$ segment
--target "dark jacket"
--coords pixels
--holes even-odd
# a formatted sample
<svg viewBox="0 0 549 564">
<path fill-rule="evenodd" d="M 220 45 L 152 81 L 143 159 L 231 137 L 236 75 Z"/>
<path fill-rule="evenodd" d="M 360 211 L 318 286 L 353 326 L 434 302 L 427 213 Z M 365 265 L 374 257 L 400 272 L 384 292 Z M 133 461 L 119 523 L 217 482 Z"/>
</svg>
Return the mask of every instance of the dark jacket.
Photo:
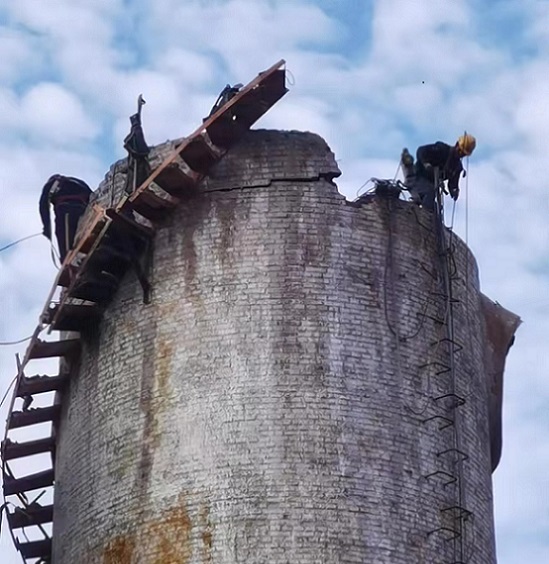
<svg viewBox="0 0 549 564">
<path fill-rule="evenodd" d="M 64 205 L 73 206 L 86 207 L 88 203 L 92 191 L 88 185 L 82 180 L 72 177 L 67 177 L 60 175 L 53 175 L 46 183 L 43 188 L 39 203 L 39 209 L 43 227 L 43 234 L 49 239 L 51 239 L 51 229 L 49 209 L 49 203 L 53 203 L 54 209 Z M 56 181 L 59 183 L 52 194 L 52 189 Z"/>
<path fill-rule="evenodd" d="M 130 116 L 131 130 L 124 140 L 124 146 L 128 153 L 135 158 L 144 158 L 149 154 L 150 150 L 145 140 L 139 113 Z"/>
<path fill-rule="evenodd" d="M 416 175 L 427 179 L 434 183 L 434 168 L 439 167 L 440 180 L 447 180 L 450 193 L 458 190 L 459 180 L 463 167 L 456 147 L 439 141 L 432 144 L 421 146 L 417 149 L 416 170 Z M 432 166 L 426 168 L 426 165 Z"/>
</svg>

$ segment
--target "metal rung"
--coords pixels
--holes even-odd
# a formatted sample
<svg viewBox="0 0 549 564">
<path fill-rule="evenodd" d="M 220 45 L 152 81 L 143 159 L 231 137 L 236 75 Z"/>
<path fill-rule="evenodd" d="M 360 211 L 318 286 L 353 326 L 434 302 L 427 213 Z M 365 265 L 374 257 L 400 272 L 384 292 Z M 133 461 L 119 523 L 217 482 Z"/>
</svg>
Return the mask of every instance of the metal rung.
<svg viewBox="0 0 549 564">
<path fill-rule="evenodd" d="M 443 318 L 440 318 L 432 315 L 426 314 L 424 316 L 430 319 L 436 323 L 440 325 L 444 325 L 446 322 L 447 321 Z"/>
<path fill-rule="evenodd" d="M 435 374 L 437 376 L 451 371 L 451 368 L 447 365 L 437 361 L 432 361 L 434 362 L 427 363 L 419 366 L 418 368 L 421 369 L 433 366 L 438 366 L 442 368 L 442 370 L 436 371 Z"/>
<path fill-rule="evenodd" d="M 438 452 L 436 456 L 439 457 L 447 454 L 452 452 L 461 456 L 462 458 L 462 462 L 468 460 L 470 456 L 466 453 L 456 448 L 451 448 L 440 452 Z"/>
<path fill-rule="evenodd" d="M 14 495 L 20 493 L 24 493 L 33 490 L 52 486 L 54 482 L 54 473 L 53 469 L 44 471 L 16 479 L 4 473 L 4 484 L 3 486 L 5 495 Z"/>
<path fill-rule="evenodd" d="M 457 482 L 457 478 L 453 475 L 445 471 L 441 470 L 438 470 L 434 472 L 423 477 L 427 480 L 428 480 L 433 477 L 438 476 L 442 476 L 446 478 L 446 482 L 442 485 L 445 487 L 456 482 Z"/>
<path fill-rule="evenodd" d="M 422 419 L 422 423 L 426 423 L 434 420 L 439 419 L 445 422 L 445 424 L 440 426 L 439 425 L 439 430 L 443 430 L 453 425 L 454 425 L 454 421 L 446 417 L 440 415 L 436 415 L 423 420 Z"/>
<path fill-rule="evenodd" d="M 37 503 L 34 503 L 24 508 L 16 507 L 13 512 L 7 512 L 7 518 L 11 529 L 14 529 L 26 527 L 34 525 L 49 523 L 53 521 L 53 505 L 42 506 Z"/>
<path fill-rule="evenodd" d="M 5 461 L 44 453 L 51 452 L 55 449 L 55 439 L 52 437 L 45 438 L 21 443 L 11 441 L 10 439 L 6 439 L 2 444 L 2 457 Z"/>
<path fill-rule="evenodd" d="M 421 268 L 423 270 L 432 278 L 435 280 L 438 280 L 438 272 L 435 270 L 431 270 L 428 266 L 427 267 L 423 261 L 418 261 Z"/>
<path fill-rule="evenodd" d="M 452 398 L 456 401 L 455 402 L 453 406 L 450 407 L 455 408 L 462 406 L 466 403 L 466 399 L 462 397 L 452 393 L 450 394 L 444 394 L 444 395 L 433 398 L 434 401 L 438 401 L 443 399 Z"/>
<path fill-rule="evenodd" d="M 453 344 L 455 348 L 454 348 L 452 352 L 455 353 L 462 351 L 464 348 L 464 346 L 458 342 L 452 339 L 446 337 L 433 342 L 431 342 L 431 346 L 434 346 L 444 342 Z"/>
<path fill-rule="evenodd" d="M 448 527 L 440 527 L 438 528 L 428 532 L 427 535 L 429 536 L 436 533 L 441 532 L 447 532 L 452 534 L 452 536 L 444 540 L 449 541 L 454 540 L 460 537 L 461 533 L 455 530 Z"/>
<path fill-rule="evenodd" d="M 431 292 L 431 295 L 444 298 L 446 300 L 450 299 L 449 298 L 448 294 L 437 292 Z M 461 300 L 460 300 L 456 298 L 451 298 L 449 301 L 453 304 L 460 303 Z"/>
<path fill-rule="evenodd" d="M 51 557 L 52 542 L 50 538 L 38 541 L 31 541 L 22 543 L 16 539 L 16 549 L 20 552 L 24 559 L 37 558 L 41 558 L 45 559 Z"/>
<path fill-rule="evenodd" d="M 460 519 L 467 520 L 473 513 L 463 507 L 459 506 L 454 506 L 449 507 L 439 510 L 443 513 L 449 512 L 451 511 L 459 513 L 458 517 L 454 516 L 455 519 Z"/>
</svg>

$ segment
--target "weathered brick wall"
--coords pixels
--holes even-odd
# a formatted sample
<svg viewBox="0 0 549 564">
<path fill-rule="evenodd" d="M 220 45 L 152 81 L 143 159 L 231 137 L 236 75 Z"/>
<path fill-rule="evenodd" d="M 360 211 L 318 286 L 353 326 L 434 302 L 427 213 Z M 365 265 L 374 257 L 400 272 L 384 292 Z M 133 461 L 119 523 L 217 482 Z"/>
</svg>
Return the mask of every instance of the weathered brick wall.
<svg viewBox="0 0 549 564">
<path fill-rule="evenodd" d="M 483 371 L 478 279 L 475 261 L 461 241 L 455 238 L 455 337 L 465 348 L 456 353 L 456 391 L 467 403 L 455 411 L 450 400 L 432 400 L 451 391 L 449 373 L 439 374 L 435 361 L 448 364 L 447 343 L 431 344 L 446 335 L 435 319 L 445 314 L 433 274 L 438 266 L 429 214 L 407 203 L 375 199 L 361 207 L 348 203 L 329 180 L 338 170 L 326 144 L 313 134 L 254 131 L 225 157 L 199 195 L 183 203 L 158 233 L 155 242 L 152 304 L 142 305 L 140 287 L 130 272 L 95 335 L 86 336 L 81 368 L 67 395 L 58 448 L 54 546 L 54 564 L 275 563 L 449 564 L 460 560 L 484 564 L 495 562 L 487 413 L 487 394 Z M 444 509 L 459 503 L 473 513 L 463 525 L 463 543 L 448 541 L 449 531 L 428 532 L 452 526 Z M 462 479 L 445 487 L 445 474 L 428 475 L 441 470 L 456 476 L 456 447 L 470 457 L 461 466 Z M 457 423 L 439 431 L 444 421 L 433 416 L 459 413 Z"/>
</svg>

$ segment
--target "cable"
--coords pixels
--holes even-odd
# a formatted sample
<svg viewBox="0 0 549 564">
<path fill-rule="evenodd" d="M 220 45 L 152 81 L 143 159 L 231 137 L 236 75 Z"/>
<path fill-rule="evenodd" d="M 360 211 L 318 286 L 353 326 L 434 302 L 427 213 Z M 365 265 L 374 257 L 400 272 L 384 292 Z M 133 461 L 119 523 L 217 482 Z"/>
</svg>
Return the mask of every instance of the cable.
<svg viewBox="0 0 549 564">
<path fill-rule="evenodd" d="M 290 86 L 294 86 L 296 83 L 295 77 L 291 71 L 287 68 L 286 67 L 285 72 L 289 75 L 288 80 L 288 85 Z M 291 81 L 290 79 L 291 77 Z"/>
<path fill-rule="evenodd" d="M 0 408 L 1 408 L 5 401 L 11 389 L 14 385 L 17 379 L 17 376 L 13 378 L 13 379 L 9 385 L 1 401 L 0 402 Z"/>
<path fill-rule="evenodd" d="M 468 220 L 469 198 L 469 171 L 470 169 L 469 156 L 466 157 L 467 167 L 467 173 L 465 177 L 465 242 L 468 247 Z"/>
<path fill-rule="evenodd" d="M 61 261 L 59 255 L 53 245 L 53 241 L 51 239 L 50 241 L 50 254 L 52 261 L 53 264 L 56 269 L 59 270 L 61 266 Z"/>
<path fill-rule="evenodd" d="M 26 240 L 42 235 L 42 232 L 41 232 L 30 235 L 17 240 L 1 248 L 0 247 L 0 252 L 2 252 Z"/>
<path fill-rule="evenodd" d="M 0 341 L 0 346 L 10 346 L 20 344 L 29 340 L 32 339 L 33 335 L 30 336 L 16 341 L 10 341 L 4 342 Z"/>
<path fill-rule="evenodd" d="M 393 181 L 396 181 L 399 171 L 401 167 L 401 160 L 397 165 L 397 166 L 394 177 L 393 176 Z"/>
<path fill-rule="evenodd" d="M 361 185 L 356 192 L 356 193 L 355 197 L 358 198 L 359 196 L 360 191 L 371 182 L 374 180 L 371 178 L 370 178 Z"/>
</svg>

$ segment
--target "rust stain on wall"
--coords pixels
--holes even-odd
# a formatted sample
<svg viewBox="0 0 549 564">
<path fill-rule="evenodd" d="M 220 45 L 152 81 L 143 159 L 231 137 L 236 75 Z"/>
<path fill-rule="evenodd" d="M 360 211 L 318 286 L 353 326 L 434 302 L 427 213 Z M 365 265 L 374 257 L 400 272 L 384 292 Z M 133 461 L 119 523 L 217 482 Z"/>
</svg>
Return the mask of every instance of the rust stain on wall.
<svg viewBox="0 0 549 564">
<path fill-rule="evenodd" d="M 148 350 L 144 350 L 144 359 L 142 379 L 140 406 L 145 418 L 143 431 L 141 452 L 136 483 L 139 494 L 137 498 L 138 503 L 143 506 L 151 475 L 155 451 L 160 441 L 161 436 L 160 417 L 171 400 L 172 395 L 169 385 L 170 372 L 173 353 L 173 345 L 157 337 L 157 346 L 147 354 Z"/>
<path fill-rule="evenodd" d="M 228 263 L 230 260 L 229 249 L 233 247 L 234 243 L 235 214 L 236 204 L 236 199 L 228 199 L 222 200 L 220 199 L 215 202 L 216 213 L 219 220 L 220 230 L 220 239 L 217 245 L 217 249 L 220 260 L 224 263 Z"/>
<path fill-rule="evenodd" d="M 135 545 L 135 541 L 132 535 L 131 537 L 118 536 L 111 540 L 108 544 L 103 553 L 102 564 L 132 564 L 133 560 L 132 561 Z"/>
<path fill-rule="evenodd" d="M 151 564 L 187 564 L 192 556 L 191 531 L 192 525 L 187 509 L 182 496 L 180 495 L 178 505 L 166 511 L 160 520 L 151 522 L 146 525 L 142 535 L 150 540 L 150 544 L 154 555 Z"/>
<path fill-rule="evenodd" d="M 179 495 L 177 504 L 163 512 L 159 518 L 147 521 L 137 526 L 132 534 L 124 536 L 118 536 L 110 540 L 102 553 L 102 564 L 132 564 L 137 561 L 150 564 L 188 564 L 191 560 L 193 549 L 191 537 L 192 527 L 192 522 L 187 509 L 183 495 Z M 208 537 L 211 544 L 211 532 Z M 204 562 L 211 562 L 210 558 Z"/>
<path fill-rule="evenodd" d="M 212 530 L 209 507 L 204 505 L 201 509 L 199 517 L 200 521 L 202 546 L 201 544 L 201 559 L 204 564 L 212 563 Z"/>
</svg>

